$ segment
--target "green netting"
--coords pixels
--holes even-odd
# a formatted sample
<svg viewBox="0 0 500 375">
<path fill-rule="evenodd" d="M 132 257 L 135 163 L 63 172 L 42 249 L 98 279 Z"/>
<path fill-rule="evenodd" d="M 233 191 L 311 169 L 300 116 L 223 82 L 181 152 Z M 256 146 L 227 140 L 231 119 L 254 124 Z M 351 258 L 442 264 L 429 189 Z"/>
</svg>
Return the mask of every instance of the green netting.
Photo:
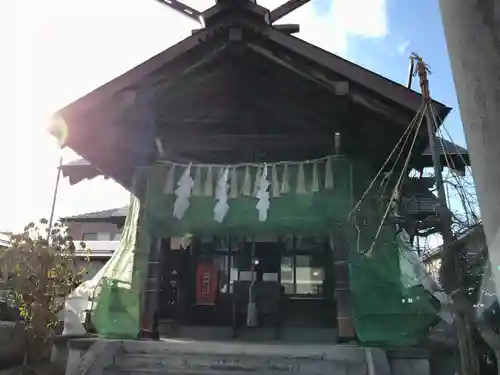
<svg viewBox="0 0 500 375">
<path fill-rule="evenodd" d="M 425 339 L 431 326 L 436 322 L 438 312 L 431 295 L 423 287 L 420 275 L 403 260 L 407 261 L 412 250 L 402 231 L 398 233 L 396 227 L 387 223 L 379 229 L 381 220 L 387 208 L 389 191 L 373 191 L 365 198 L 353 217 L 354 226 L 351 230 L 350 285 L 352 296 L 352 312 L 358 339 L 365 344 L 388 346 L 405 346 L 414 345 Z M 374 174 L 364 164 L 357 164 L 354 170 L 354 180 L 364 190 Z"/>
<path fill-rule="evenodd" d="M 101 283 L 98 301 L 94 311 L 94 316 L 93 323 L 100 334 L 105 337 L 112 338 L 137 338 L 139 331 L 139 299 L 140 294 L 129 285 L 131 284 L 121 283 L 114 280 L 104 278 Z"/>
<path fill-rule="evenodd" d="M 352 256 L 350 262 L 350 280 L 352 295 L 352 309 L 356 331 L 360 341 L 366 344 L 376 345 L 405 346 L 415 345 L 425 339 L 431 326 L 436 322 L 438 318 L 432 295 L 423 288 L 420 278 L 415 275 L 409 274 L 411 270 L 402 266 L 402 259 L 407 259 L 408 248 L 400 236 L 395 236 L 395 230 L 386 229 L 380 234 L 372 251 L 365 254 L 357 254 Z M 372 241 L 364 249 L 368 249 Z"/>
<path fill-rule="evenodd" d="M 121 238 L 120 244 L 110 259 L 99 273 L 93 278 L 97 281 L 94 293 L 92 311 L 92 322 L 99 334 L 109 338 L 137 338 L 139 331 L 139 318 L 141 294 L 146 266 L 140 249 L 149 250 L 147 244 L 141 247 L 138 236 L 142 237 L 143 241 L 147 241 L 148 235 L 139 233 L 138 228 L 140 208 L 140 200 L 132 194 L 128 213 Z"/>
<path fill-rule="evenodd" d="M 181 236 L 187 233 L 195 235 L 239 235 L 246 236 L 272 234 L 300 234 L 317 235 L 328 234 L 336 224 L 344 222 L 352 206 L 350 179 L 350 162 L 343 158 L 334 158 L 331 162 L 334 188 L 330 190 L 321 189 L 315 193 L 310 193 L 313 170 L 312 164 L 303 165 L 306 193 L 297 195 L 299 165 L 289 165 L 287 169 L 288 181 L 291 193 L 283 194 L 275 198 L 271 197 L 271 202 L 266 222 L 259 222 L 256 206 L 257 200 L 254 194 L 258 168 L 252 168 L 250 175 L 251 197 L 240 194 L 242 188 L 238 188 L 238 198 L 229 199 L 229 212 L 222 223 L 215 222 L 213 213 L 215 202 L 214 196 L 205 196 L 205 183 L 207 179 L 206 173 L 213 173 L 214 186 L 220 173 L 220 168 L 201 168 L 200 178 L 202 190 L 199 196 L 191 196 L 189 209 L 183 219 L 179 220 L 174 217 L 172 209 L 176 196 L 164 193 L 164 188 L 172 166 L 166 165 L 157 165 L 144 171 L 147 179 L 148 227 L 150 235 L 162 237 L 167 233 L 171 236 Z M 238 187 L 242 184 L 245 178 L 246 168 L 237 168 Z M 318 167 L 318 184 L 323 186 L 325 163 Z M 178 181 L 185 169 L 176 167 L 174 181 Z M 285 166 L 279 165 L 276 169 L 278 176 L 283 176 Z M 195 166 L 193 174 L 198 173 Z"/>
<path fill-rule="evenodd" d="M 187 167 L 165 163 L 137 170 L 132 202 L 121 244 L 103 273 L 93 320 L 100 334 L 110 337 L 134 337 L 138 334 L 140 297 L 146 274 L 150 238 L 208 235 L 238 236 L 277 235 L 336 236 L 339 232 L 350 246 L 350 281 L 355 328 L 360 341 L 366 344 L 398 346 L 415 344 L 424 338 L 438 314 L 430 296 L 408 271 L 411 267 L 402 267 L 405 255 L 410 249 L 394 227 L 385 225 L 373 245 L 375 236 L 385 208 L 383 195 L 372 194 L 354 215 L 355 224 L 348 220 L 348 214 L 373 177 L 373 171 L 362 163 L 353 163 L 345 158 L 330 158 L 329 162 L 297 164 L 280 164 L 269 170 L 269 181 L 279 180 L 280 190 L 273 186 L 268 189 L 280 194 L 272 194 L 267 220 L 261 223 L 258 219 L 256 191 L 260 167 L 253 166 L 250 175 L 246 166 L 231 169 L 237 181 L 237 194 L 231 186 L 228 213 L 221 224 L 214 220 L 214 189 L 223 167 L 195 166 L 191 171 L 194 181 L 193 192 L 187 212 L 180 220 L 174 217 L 173 208 L 176 197 L 172 192 Z M 334 187 L 325 189 L 330 168 Z M 284 181 L 288 188 L 282 189 Z M 252 181 L 246 181 L 249 175 Z"/>
</svg>

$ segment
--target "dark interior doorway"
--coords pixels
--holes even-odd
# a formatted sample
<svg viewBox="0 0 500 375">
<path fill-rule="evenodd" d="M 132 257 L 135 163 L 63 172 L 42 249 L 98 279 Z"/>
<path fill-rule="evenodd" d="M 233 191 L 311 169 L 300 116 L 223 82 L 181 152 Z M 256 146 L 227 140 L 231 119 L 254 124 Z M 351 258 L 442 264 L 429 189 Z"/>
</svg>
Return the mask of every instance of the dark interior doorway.
<svg viewBox="0 0 500 375">
<path fill-rule="evenodd" d="M 263 281 L 265 275 L 275 275 L 276 279 L 275 281 L 279 281 L 279 276 L 280 272 L 282 251 L 283 245 L 279 242 L 259 242 L 255 244 L 255 252 L 253 262 L 254 260 L 257 281 Z"/>
</svg>

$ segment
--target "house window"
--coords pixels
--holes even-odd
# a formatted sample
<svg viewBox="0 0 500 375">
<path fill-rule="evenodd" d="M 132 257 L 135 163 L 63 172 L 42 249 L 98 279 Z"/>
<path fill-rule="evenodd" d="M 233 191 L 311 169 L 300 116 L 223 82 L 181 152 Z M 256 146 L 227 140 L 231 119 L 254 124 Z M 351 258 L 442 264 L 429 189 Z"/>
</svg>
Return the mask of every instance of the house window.
<svg viewBox="0 0 500 375">
<path fill-rule="evenodd" d="M 86 233 L 83 233 L 82 240 L 85 241 L 107 241 L 111 240 L 114 236 L 109 232 L 90 232 Z"/>
<path fill-rule="evenodd" d="M 114 234 L 113 240 L 116 241 L 120 241 L 121 239 L 121 237 L 122 233 L 120 232 L 118 232 Z"/>
<path fill-rule="evenodd" d="M 302 295 L 322 295 L 323 293 L 324 271 L 321 257 L 315 256 L 312 254 L 295 254 L 295 260 L 295 293 Z"/>
<path fill-rule="evenodd" d="M 82 240 L 85 241 L 96 241 L 97 239 L 97 233 L 83 233 Z"/>
<path fill-rule="evenodd" d="M 98 232 L 97 235 L 97 241 L 108 241 L 112 240 L 113 237 L 112 233 L 108 232 Z"/>
<path fill-rule="evenodd" d="M 327 254 L 328 248 L 328 243 L 319 239 L 286 238 L 286 251 L 283 255 L 281 261 L 281 283 L 283 286 L 285 294 L 291 295 L 312 296 L 323 296 L 324 285 L 326 278 L 325 266 L 328 262 L 328 258 Z"/>
</svg>

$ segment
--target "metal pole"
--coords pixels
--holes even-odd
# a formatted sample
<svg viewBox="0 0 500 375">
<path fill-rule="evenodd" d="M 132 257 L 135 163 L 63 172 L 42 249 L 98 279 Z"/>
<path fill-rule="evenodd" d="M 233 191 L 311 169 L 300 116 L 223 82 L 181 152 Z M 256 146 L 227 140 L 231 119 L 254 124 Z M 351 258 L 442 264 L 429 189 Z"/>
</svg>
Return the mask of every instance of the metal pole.
<svg viewBox="0 0 500 375">
<path fill-rule="evenodd" d="M 451 227 L 451 217 L 449 209 L 447 205 L 446 192 L 443 179 L 440 155 L 436 147 L 435 124 L 435 120 L 431 112 L 431 100 L 428 79 L 428 69 L 424 62 L 415 53 L 412 58 L 416 60 L 416 69 L 419 76 L 422 95 L 424 102 L 424 110 L 427 126 L 429 142 L 429 147 L 431 148 L 438 199 L 439 227 L 443 239 L 442 252 L 443 264 L 449 261 L 453 267 L 455 281 L 450 285 L 446 285 L 446 280 L 441 280 L 445 290 L 452 298 L 455 316 L 455 324 L 461 360 L 461 365 L 463 373 L 469 375 L 479 375 L 479 368 L 477 356 L 474 350 L 474 346 L 472 338 L 472 327 L 469 316 L 463 313 L 459 307 L 465 297 L 464 293 L 463 270 L 460 253 L 451 248 L 454 242 L 454 237 Z"/>
<path fill-rule="evenodd" d="M 255 276 L 255 253 L 256 241 L 255 236 L 253 239 L 251 253 L 251 284 L 249 288 L 249 299 L 247 309 L 247 327 L 256 327 L 258 324 L 258 313 L 256 304 L 255 299 L 255 281 L 256 283 Z"/>
<path fill-rule="evenodd" d="M 57 197 L 59 185 L 60 180 L 62 171 L 62 165 L 63 159 L 62 154 L 61 154 L 59 162 L 56 180 L 53 195 L 52 205 L 49 219 L 48 228 L 47 240 L 51 239 L 51 233 L 53 225 L 53 222 Z"/>
</svg>

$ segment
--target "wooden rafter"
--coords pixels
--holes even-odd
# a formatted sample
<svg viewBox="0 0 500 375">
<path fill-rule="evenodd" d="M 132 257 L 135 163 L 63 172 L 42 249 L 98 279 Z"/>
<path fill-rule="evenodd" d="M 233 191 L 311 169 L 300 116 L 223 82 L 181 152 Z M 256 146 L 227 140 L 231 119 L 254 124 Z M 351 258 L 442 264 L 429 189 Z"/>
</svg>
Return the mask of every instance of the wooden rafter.
<svg viewBox="0 0 500 375">
<path fill-rule="evenodd" d="M 288 0 L 288 1 L 270 12 L 270 22 L 271 24 L 287 15 L 288 14 L 305 4 L 309 2 L 311 0 Z"/>
<path fill-rule="evenodd" d="M 202 24 L 202 17 L 201 12 L 177 0 L 157 0 L 158 2 L 170 7 L 171 8 L 196 21 Z"/>
<path fill-rule="evenodd" d="M 305 73 L 294 67 L 292 63 L 288 62 L 273 55 L 270 51 L 251 43 L 248 43 L 249 48 L 257 53 L 262 55 L 281 66 L 282 66 L 300 76 L 314 82 L 319 85 L 333 92 L 338 95 L 346 95 L 349 91 L 349 85 L 348 81 L 343 80 L 333 81 L 329 81 L 325 78 L 322 80 L 318 79 L 311 75 Z"/>
</svg>

